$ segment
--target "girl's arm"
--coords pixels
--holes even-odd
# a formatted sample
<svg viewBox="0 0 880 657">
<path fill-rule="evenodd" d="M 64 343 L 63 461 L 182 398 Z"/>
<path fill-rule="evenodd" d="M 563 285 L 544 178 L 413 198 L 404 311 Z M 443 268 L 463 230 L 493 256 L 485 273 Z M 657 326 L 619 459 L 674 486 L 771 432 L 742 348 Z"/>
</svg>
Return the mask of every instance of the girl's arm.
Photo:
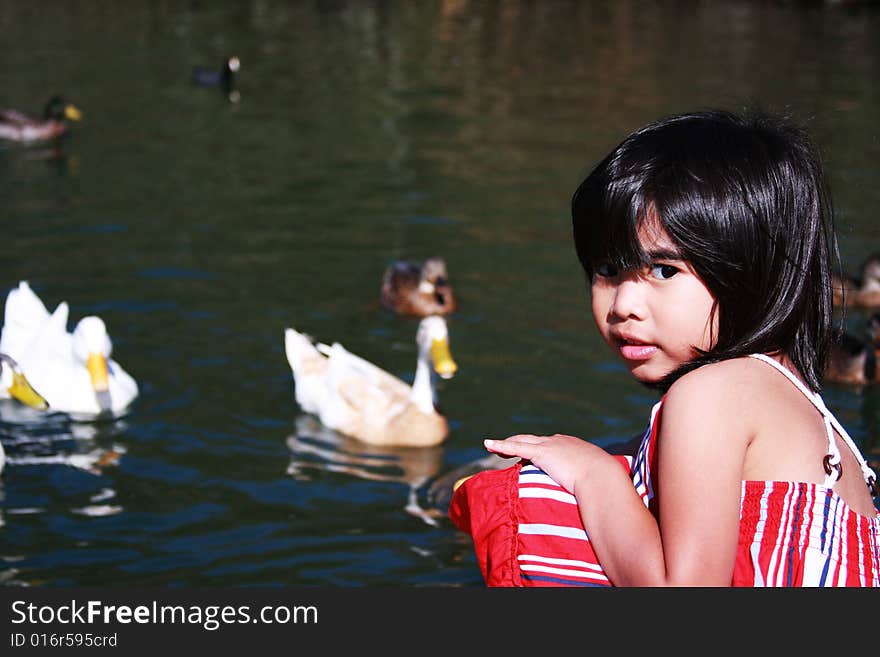
<svg viewBox="0 0 880 657">
<path fill-rule="evenodd" d="M 576 496 L 584 525 L 597 555 L 613 584 L 621 586 L 699 585 L 730 585 L 738 535 L 742 465 L 751 432 L 748 422 L 749 395 L 754 395 L 754 386 L 730 386 L 731 367 L 724 363 L 701 368 L 681 378 L 667 393 L 661 412 L 657 471 L 654 478 L 659 509 L 659 522 L 647 509 L 620 465 L 600 447 L 570 436 L 514 436 L 503 441 L 486 441 L 488 450 L 529 459 Z"/>
<path fill-rule="evenodd" d="M 731 583 L 738 542 L 742 481 L 746 452 L 758 426 L 757 411 L 767 406 L 766 373 L 754 359 L 742 358 L 701 367 L 678 380 L 670 389 L 663 404 L 658 447 L 658 476 L 657 495 L 661 537 L 665 556 L 666 581 L 671 584 L 727 586 Z"/>
</svg>

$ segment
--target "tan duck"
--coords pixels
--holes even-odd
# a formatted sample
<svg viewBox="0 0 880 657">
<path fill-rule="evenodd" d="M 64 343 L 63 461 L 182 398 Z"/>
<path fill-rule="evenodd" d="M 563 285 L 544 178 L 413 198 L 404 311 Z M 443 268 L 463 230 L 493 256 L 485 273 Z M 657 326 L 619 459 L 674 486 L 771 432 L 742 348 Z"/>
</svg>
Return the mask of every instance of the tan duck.
<svg viewBox="0 0 880 657">
<path fill-rule="evenodd" d="M 846 274 L 836 274 L 832 275 L 833 297 L 834 306 L 843 307 L 871 308 L 880 307 L 880 254 L 873 254 L 864 261 L 861 270 L 861 276 L 857 278 Z"/>
<path fill-rule="evenodd" d="M 81 111 L 73 105 L 69 103 L 61 96 L 55 94 L 46 104 L 42 118 L 33 117 L 14 109 L 0 109 L 0 138 L 12 141 L 25 143 L 49 141 L 60 137 L 68 132 L 68 121 L 79 121 L 82 117 Z"/>
<path fill-rule="evenodd" d="M 429 446 L 439 444 L 447 438 L 449 431 L 447 418 L 437 410 L 434 374 L 448 380 L 458 369 L 450 353 L 446 320 L 440 316 L 429 316 L 420 321 L 416 337 L 418 352 L 416 372 L 412 386 L 369 362 L 349 352 L 337 342 L 332 345 L 314 344 L 309 337 L 290 328 L 285 329 L 285 350 L 295 383 L 296 401 L 305 412 L 317 415 L 325 426 L 372 445 Z"/>
<path fill-rule="evenodd" d="M 398 260 L 391 263 L 382 275 L 381 296 L 382 305 L 400 315 L 422 317 L 433 315 L 447 315 L 457 311 L 457 303 L 453 289 L 449 281 L 445 260 L 438 257 L 431 257 L 420 264 Z"/>
<path fill-rule="evenodd" d="M 833 342 L 824 379 L 831 382 L 864 385 L 880 381 L 880 373 L 877 366 L 878 352 L 880 348 L 880 313 L 873 313 L 868 320 L 866 330 L 866 340 L 861 339 L 846 332 L 838 332 Z"/>
</svg>

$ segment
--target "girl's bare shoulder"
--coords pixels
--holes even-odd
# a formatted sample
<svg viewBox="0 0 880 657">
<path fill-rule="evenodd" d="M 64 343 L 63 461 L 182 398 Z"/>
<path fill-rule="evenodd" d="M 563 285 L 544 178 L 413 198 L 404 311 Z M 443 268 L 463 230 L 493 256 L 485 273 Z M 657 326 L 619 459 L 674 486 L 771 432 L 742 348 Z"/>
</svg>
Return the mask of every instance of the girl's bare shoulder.
<svg viewBox="0 0 880 657">
<path fill-rule="evenodd" d="M 710 414 L 722 418 L 750 411 L 760 404 L 761 400 L 774 393 L 776 388 L 784 379 L 767 364 L 751 357 L 742 357 L 705 365 L 682 376 L 670 388 L 665 397 L 664 408 L 670 410 L 679 409 L 698 409 L 700 415 Z"/>
<path fill-rule="evenodd" d="M 720 478 L 723 472 L 728 484 L 741 481 L 742 465 L 748 447 L 766 420 L 765 406 L 757 412 L 761 398 L 769 396 L 763 368 L 776 375 L 768 365 L 747 357 L 705 365 L 682 376 L 672 385 L 664 397 L 660 433 L 667 457 L 678 467 L 684 463 L 708 468 Z"/>
</svg>

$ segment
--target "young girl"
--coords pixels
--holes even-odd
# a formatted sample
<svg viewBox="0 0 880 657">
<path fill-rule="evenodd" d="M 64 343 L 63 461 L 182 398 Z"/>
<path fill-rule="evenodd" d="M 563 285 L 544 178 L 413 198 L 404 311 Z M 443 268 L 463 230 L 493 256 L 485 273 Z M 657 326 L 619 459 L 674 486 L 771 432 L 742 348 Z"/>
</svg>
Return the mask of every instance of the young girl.
<svg viewBox="0 0 880 657">
<path fill-rule="evenodd" d="M 593 318 L 603 338 L 636 379 L 663 392 L 631 468 L 596 445 L 571 436 L 518 435 L 484 442 L 490 452 L 525 459 L 570 493 L 604 577 L 617 586 L 706 585 L 880 586 L 880 517 L 874 505 L 875 475 L 818 394 L 832 330 L 831 257 L 837 250 L 820 161 L 806 132 L 782 118 L 759 113 L 741 116 L 717 110 L 670 116 L 633 133 L 611 152 L 582 183 L 571 201 L 576 252 L 590 282 Z M 464 528 L 454 512 L 469 504 L 472 512 L 486 500 L 465 499 L 471 480 L 456 491 L 451 516 Z M 549 525 L 553 519 L 528 517 L 525 505 L 517 507 L 519 532 Z M 563 555 L 542 554 L 536 564 L 576 563 L 576 550 Z M 517 568 L 517 564 L 503 564 L 497 557 L 483 569 Z M 474 532 L 475 541 L 493 537 L 484 527 Z"/>
</svg>

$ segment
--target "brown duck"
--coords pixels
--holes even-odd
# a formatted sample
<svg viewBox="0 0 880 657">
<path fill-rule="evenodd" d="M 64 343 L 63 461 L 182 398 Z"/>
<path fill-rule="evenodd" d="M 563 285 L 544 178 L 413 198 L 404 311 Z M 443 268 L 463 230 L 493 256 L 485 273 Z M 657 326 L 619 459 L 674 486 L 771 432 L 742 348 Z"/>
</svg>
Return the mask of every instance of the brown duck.
<svg viewBox="0 0 880 657">
<path fill-rule="evenodd" d="M 880 351 L 880 313 L 873 313 L 868 320 L 866 330 L 866 341 L 843 331 L 838 332 L 835 336 L 829 356 L 825 377 L 825 381 L 862 385 L 880 381 L 877 365 L 878 351 Z"/>
<path fill-rule="evenodd" d="M 836 274 L 832 276 L 833 296 L 833 302 L 836 307 L 848 307 L 869 308 L 880 307 L 880 254 L 873 254 L 864 261 L 861 271 L 861 277 L 855 277 L 845 274 Z"/>
<path fill-rule="evenodd" d="M 442 258 L 432 257 L 420 264 L 398 260 L 391 263 L 382 275 L 381 296 L 382 305 L 400 315 L 422 317 L 433 315 L 447 315 L 456 311 L 457 303 L 452 286 L 449 281 L 446 264 Z"/>
</svg>

